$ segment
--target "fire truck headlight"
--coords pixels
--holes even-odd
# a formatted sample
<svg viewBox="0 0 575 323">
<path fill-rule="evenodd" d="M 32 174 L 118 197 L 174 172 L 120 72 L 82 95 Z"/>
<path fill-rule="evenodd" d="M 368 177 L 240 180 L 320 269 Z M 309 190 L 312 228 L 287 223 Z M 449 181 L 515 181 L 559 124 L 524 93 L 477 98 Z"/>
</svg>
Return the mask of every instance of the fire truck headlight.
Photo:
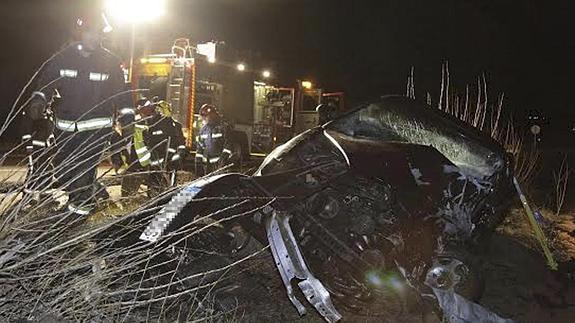
<svg viewBox="0 0 575 323">
<path fill-rule="evenodd" d="M 308 81 L 302 81 L 301 84 L 302 87 L 306 89 L 311 89 L 313 86 L 312 82 Z"/>
</svg>

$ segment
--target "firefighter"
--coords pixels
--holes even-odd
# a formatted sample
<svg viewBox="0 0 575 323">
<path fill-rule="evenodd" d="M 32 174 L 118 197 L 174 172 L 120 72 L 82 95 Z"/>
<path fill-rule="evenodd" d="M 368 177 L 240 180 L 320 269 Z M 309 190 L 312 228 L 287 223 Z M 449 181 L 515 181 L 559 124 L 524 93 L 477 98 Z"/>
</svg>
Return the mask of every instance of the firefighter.
<svg viewBox="0 0 575 323">
<path fill-rule="evenodd" d="M 197 145 L 197 150 L 195 158 L 196 168 L 197 175 L 203 175 L 214 171 L 224 165 L 230 158 L 232 154 L 230 138 L 228 137 L 229 133 L 229 128 L 222 119 L 215 106 L 207 104 L 203 104 L 200 109 L 200 114 L 203 124 L 196 138 Z"/>
<path fill-rule="evenodd" d="M 151 171 L 148 181 L 148 191 L 150 196 L 155 196 L 159 194 L 167 187 L 175 185 L 176 181 L 176 172 L 180 169 L 187 152 L 181 124 L 176 121 L 172 118 L 170 104 L 165 101 L 153 102 L 154 108 L 147 122 L 149 127 L 145 137 L 145 141 L 151 153 L 150 165 Z"/>
<path fill-rule="evenodd" d="M 142 119 L 138 112 L 139 105 L 143 104 L 148 100 L 139 100 L 136 104 L 136 108 L 125 108 L 119 111 L 116 117 L 114 130 L 110 142 L 111 159 L 116 175 L 121 176 L 121 187 L 122 197 L 126 197 L 132 195 L 138 190 L 141 181 L 138 174 L 145 169 L 140 165 L 136 151 L 137 146 L 134 142 L 135 139 L 139 139 L 138 144 L 144 147 L 143 140 L 142 130 L 136 131 L 135 125 Z"/>
<path fill-rule="evenodd" d="M 22 144 L 25 148 L 28 161 L 27 166 L 27 172 L 23 192 L 24 194 L 22 200 L 26 203 L 38 203 L 46 197 L 50 196 L 49 190 L 52 184 L 50 152 L 49 148 L 54 145 L 53 125 L 50 111 L 48 105 L 52 105 L 58 97 L 56 93 L 48 103 L 45 109 L 33 109 L 30 105 L 26 106 L 22 114 L 22 124 L 24 131 L 22 138 Z"/>
<path fill-rule="evenodd" d="M 102 13 L 96 13 L 78 18 L 75 25 L 77 41 L 66 47 L 54 56 L 38 74 L 38 88 L 31 98 L 31 106 L 34 111 L 43 111 L 48 103 L 46 99 L 56 90 L 62 95 L 58 106 L 54 111 L 54 131 L 57 145 L 53 159 L 55 176 L 59 186 L 69 193 L 67 208 L 74 214 L 85 216 L 92 212 L 99 196 L 107 196 L 103 186 L 96 182 L 96 170 L 111 134 L 113 122 L 113 111 L 131 106 L 131 100 L 126 88 L 120 60 L 101 45 L 103 37 L 111 29 Z"/>
<path fill-rule="evenodd" d="M 133 142 L 134 127 L 136 116 L 136 109 L 130 108 L 125 108 L 117 112 L 114 129 L 110 141 L 111 161 L 117 175 L 123 175 L 132 164 L 138 160 L 132 158 L 133 155 L 131 149 Z"/>
<path fill-rule="evenodd" d="M 135 193 L 139 188 L 143 178 L 148 187 L 148 196 L 152 197 L 159 194 L 168 187 L 175 185 L 175 175 L 187 153 L 182 130 L 182 126 L 171 117 L 171 107 L 166 101 L 153 102 L 144 98 L 138 101 L 136 122 L 133 131 L 133 144 L 130 149 L 130 153 L 126 159 L 128 164 L 127 173 L 122 182 L 122 196 L 129 196 Z M 136 175 L 143 172 L 142 176 Z"/>
</svg>

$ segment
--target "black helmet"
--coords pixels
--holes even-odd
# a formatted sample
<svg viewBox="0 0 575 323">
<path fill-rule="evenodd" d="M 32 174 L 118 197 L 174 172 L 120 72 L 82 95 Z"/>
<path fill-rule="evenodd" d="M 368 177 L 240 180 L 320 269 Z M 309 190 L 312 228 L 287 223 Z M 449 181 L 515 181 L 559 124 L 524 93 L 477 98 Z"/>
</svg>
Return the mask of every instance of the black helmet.
<svg viewBox="0 0 575 323">
<path fill-rule="evenodd" d="M 108 20 L 106 16 L 103 12 L 95 11 L 97 12 L 91 12 L 80 15 L 76 19 L 75 26 L 78 31 L 82 31 L 90 29 L 94 29 L 98 30 L 103 34 L 111 32 L 113 29 Z"/>
<path fill-rule="evenodd" d="M 136 107 L 137 111 L 142 115 L 147 116 L 149 116 L 157 113 L 156 109 L 157 103 L 153 102 L 149 99 L 146 97 L 144 97 L 136 101 Z"/>
<path fill-rule="evenodd" d="M 137 108 L 150 106 L 151 105 L 151 101 L 146 97 L 142 97 L 136 101 L 136 106 Z"/>
<path fill-rule="evenodd" d="M 214 115 L 219 116 L 219 114 L 216 107 L 214 105 L 208 104 L 203 104 L 200 109 L 199 114 L 203 117 L 205 117 L 209 115 Z"/>
</svg>

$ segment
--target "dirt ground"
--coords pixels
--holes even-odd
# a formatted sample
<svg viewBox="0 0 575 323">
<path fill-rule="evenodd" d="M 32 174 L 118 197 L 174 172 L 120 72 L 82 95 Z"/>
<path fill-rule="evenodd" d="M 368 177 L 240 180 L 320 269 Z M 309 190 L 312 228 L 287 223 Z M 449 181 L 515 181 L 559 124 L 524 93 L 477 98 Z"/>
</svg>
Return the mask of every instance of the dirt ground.
<svg viewBox="0 0 575 323">
<path fill-rule="evenodd" d="M 522 210 L 516 209 L 511 212 L 506 222 L 491 239 L 486 257 L 484 272 L 486 280 L 486 287 L 481 303 L 503 316 L 512 318 L 520 322 L 573 322 L 575 318 L 575 267 L 573 266 L 575 258 L 575 218 L 571 215 L 554 218 L 548 227 L 548 233 L 560 268 L 556 271 L 551 271 L 547 266 L 539 247 L 532 235 L 524 214 Z"/>
<path fill-rule="evenodd" d="M 485 280 L 485 291 L 479 303 L 506 318 L 510 318 L 519 322 L 575 322 L 575 220 L 573 216 L 567 215 L 560 217 L 555 217 L 550 225 L 550 235 L 554 237 L 553 241 L 556 257 L 560 264 L 558 272 L 549 270 L 535 240 L 533 239 L 523 211 L 519 209 L 514 209 L 504 224 L 490 240 L 484 255 L 483 273 Z M 239 300 L 238 320 L 247 322 L 300 321 L 296 311 L 287 298 L 279 276 L 276 271 L 270 253 L 266 253 L 258 259 L 252 260 L 257 264 L 250 269 L 250 278 L 246 280 L 245 292 L 238 292 Z M 395 318 L 390 318 L 388 322 L 432 322 L 437 320 L 429 317 L 424 319 L 417 315 L 405 315 Z M 386 319 L 362 317 L 342 311 L 344 322 L 382 322 Z M 301 318 L 301 322 L 323 322 L 313 309 L 309 307 L 307 315 Z"/>
</svg>

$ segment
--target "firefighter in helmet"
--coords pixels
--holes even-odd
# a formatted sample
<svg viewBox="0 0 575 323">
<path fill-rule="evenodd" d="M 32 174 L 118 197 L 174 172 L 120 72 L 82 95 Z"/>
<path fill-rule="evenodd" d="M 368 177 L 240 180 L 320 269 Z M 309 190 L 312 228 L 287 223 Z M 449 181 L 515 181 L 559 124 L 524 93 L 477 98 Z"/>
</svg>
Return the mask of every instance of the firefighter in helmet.
<svg viewBox="0 0 575 323">
<path fill-rule="evenodd" d="M 52 176 L 52 164 L 50 158 L 51 152 L 50 148 L 54 145 L 53 125 L 50 106 L 59 98 L 56 92 L 46 105 L 47 106 L 34 109 L 29 105 L 25 107 L 22 113 L 22 128 L 24 132 L 22 136 L 22 144 L 25 148 L 27 156 L 27 172 L 23 190 L 23 194 L 22 201 L 26 204 L 36 204 L 43 200 L 51 195 L 49 191 L 53 183 Z"/>
<path fill-rule="evenodd" d="M 196 138 L 197 146 L 197 150 L 195 158 L 196 168 L 196 174 L 201 175 L 206 174 L 214 171 L 227 163 L 232 155 L 231 144 L 229 136 L 229 127 L 222 119 L 215 106 L 208 104 L 203 104 L 200 109 L 200 114 L 203 124 Z"/>
<path fill-rule="evenodd" d="M 67 208 L 72 213 L 83 216 L 90 214 L 96 205 L 99 196 L 106 196 L 105 188 L 96 181 L 96 171 L 112 132 L 113 112 L 131 106 L 131 99 L 126 87 L 120 60 L 101 45 L 104 35 L 112 30 L 103 13 L 95 12 L 78 18 L 75 23 L 77 41 L 72 43 L 60 51 L 46 63 L 38 75 L 38 86 L 30 100 L 30 113 L 37 114 L 46 109 L 48 100 L 56 90 L 60 93 L 61 98 L 57 107 L 53 112 L 54 130 L 56 141 L 53 159 L 54 171 L 59 187 L 67 191 L 69 196 Z"/>
<path fill-rule="evenodd" d="M 124 108 L 119 110 L 115 116 L 115 122 L 113 132 L 110 141 L 110 145 L 109 149 L 113 166 L 117 175 L 124 175 L 129 169 L 133 170 L 137 164 L 137 160 L 135 152 L 133 152 L 133 147 L 134 127 L 136 123 L 136 117 L 140 118 L 136 115 L 137 111 L 137 108 Z"/>
<path fill-rule="evenodd" d="M 126 153 L 121 148 L 113 158 L 116 169 L 124 167 L 127 171 L 122 182 L 122 196 L 129 196 L 137 192 L 141 183 L 145 182 L 148 187 L 148 196 L 152 197 L 159 194 L 168 187 L 175 185 L 175 179 L 176 171 L 181 168 L 181 164 L 187 153 L 181 125 L 171 117 L 171 106 L 165 101 L 150 100 L 143 98 L 138 101 L 136 119 L 132 134 L 126 131 L 126 135 L 131 136 L 130 152 Z M 118 167 L 119 162 L 122 166 Z"/>
</svg>

